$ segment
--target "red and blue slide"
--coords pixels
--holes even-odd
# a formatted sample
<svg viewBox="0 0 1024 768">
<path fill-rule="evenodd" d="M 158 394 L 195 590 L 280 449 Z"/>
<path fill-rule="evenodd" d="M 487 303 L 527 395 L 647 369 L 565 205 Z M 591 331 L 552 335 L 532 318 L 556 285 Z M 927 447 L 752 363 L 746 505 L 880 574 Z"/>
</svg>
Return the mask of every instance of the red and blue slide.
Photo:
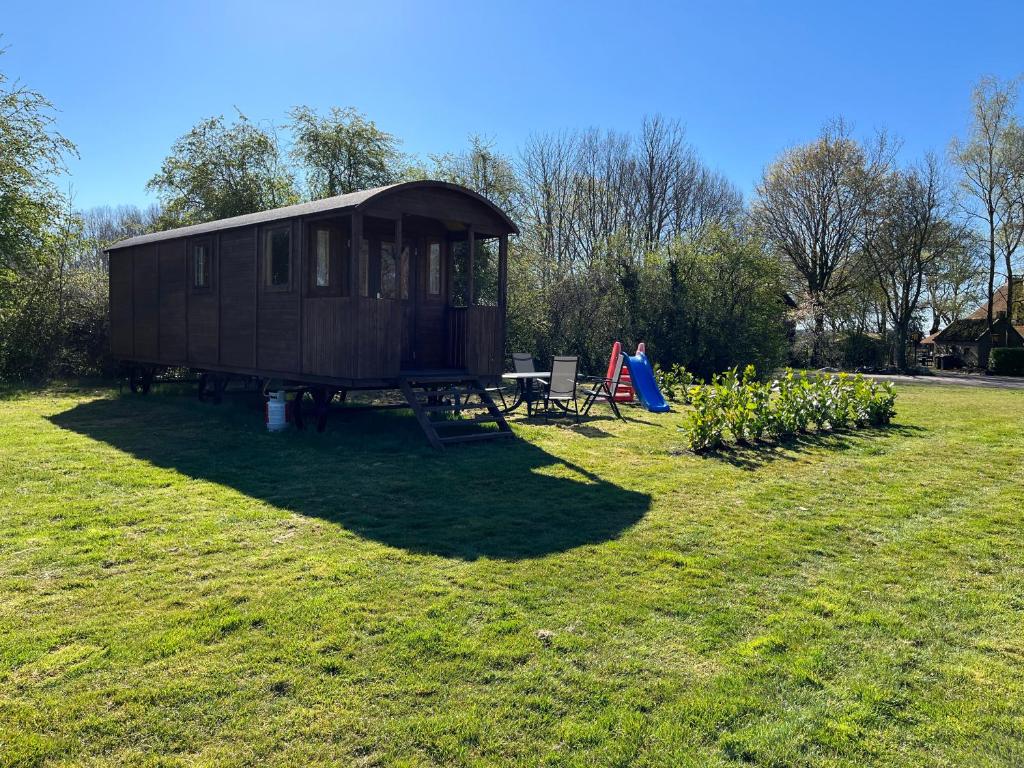
<svg viewBox="0 0 1024 768">
<path fill-rule="evenodd" d="M 656 382 L 653 369 L 644 351 L 638 350 L 636 355 L 624 355 L 629 370 L 632 386 L 641 404 L 650 412 L 659 413 L 667 412 L 671 410 Z"/>
</svg>

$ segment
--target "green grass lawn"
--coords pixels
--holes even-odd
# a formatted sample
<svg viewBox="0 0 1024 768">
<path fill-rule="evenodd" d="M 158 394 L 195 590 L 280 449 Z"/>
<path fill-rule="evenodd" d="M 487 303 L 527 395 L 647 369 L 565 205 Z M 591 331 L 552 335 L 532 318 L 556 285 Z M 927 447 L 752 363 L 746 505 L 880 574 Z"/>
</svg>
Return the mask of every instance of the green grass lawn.
<svg viewBox="0 0 1024 768">
<path fill-rule="evenodd" d="M 430 451 L 411 416 L 394 412 L 337 415 L 326 433 L 266 434 L 257 413 L 242 401 L 215 406 L 170 392 L 135 398 L 105 390 L 8 390 L 0 394 L 0 765 L 630 765 L 709 766 L 1022 765 L 1024 755 L 1024 392 L 901 385 L 896 426 L 887 429 L 812 438 L 780 448 L 699 457 L 683 452 L 678 416 L 630 412 L 627 425 L 601 417 L 581 427 L 516 423 L 521 440 Z"/>
</svg>

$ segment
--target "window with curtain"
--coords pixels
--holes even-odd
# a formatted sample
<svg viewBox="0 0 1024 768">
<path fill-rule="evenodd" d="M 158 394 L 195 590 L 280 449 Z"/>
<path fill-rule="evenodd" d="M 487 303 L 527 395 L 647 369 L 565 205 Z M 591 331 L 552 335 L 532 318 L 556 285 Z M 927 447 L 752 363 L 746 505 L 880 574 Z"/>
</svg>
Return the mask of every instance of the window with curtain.
<svg viewBox="0 0 1024 768">
<path fill-rule="evenodd" d="M 402 248 L 400 262 L 400 293 L 401 299 L 406 300 L 409 298 L 409 275 L 411 255 L 410 247 L 407 245 Z"/>
<path fill-rule="evenodd" d="M 362 238 L 360 244 L 359 260 L 360 280 L 360 296 L 367 297 L 369 293 L 369 239 Z"/>
<path fill-rule="evenodd" d="M 382 242 L 380 249 L 380 298 L 396 299 L 397 291 L 397 269 L 395 249 L 394 243 Z"/>
<path fill-rule="evenodd" d="M 330 264 L 330 231 L 326 229 L 316 229 L 315 248 L 315 285 L 319 288 L 325 288 L 330 287 L 331 283 Z"/>
<path fill-rule="evenodd" d="M 209 287 L 210 281 L 209 245 L 205 244 L 198 244 L 193 246 L 193 287 L 197 289 L 201 289 Z"/>
<path fill-rule="evenodd" d="M 440 295 L 441 291 L 441 256 L 440 243 L 436 242 L 429 243 L 428 258 L 428 290 L 431 295 Z"/>
</svg>

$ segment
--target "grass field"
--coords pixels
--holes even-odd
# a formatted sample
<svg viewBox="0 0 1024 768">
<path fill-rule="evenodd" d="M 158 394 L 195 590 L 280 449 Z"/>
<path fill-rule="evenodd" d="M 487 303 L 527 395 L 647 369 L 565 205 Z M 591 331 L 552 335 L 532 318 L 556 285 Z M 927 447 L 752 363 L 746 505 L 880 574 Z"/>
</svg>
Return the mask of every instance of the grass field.
<svg viewBox="0 0 1024 768">
<path fill-rule="evenodd" d="M 266 434 L 256 413 L 241 402 L 212 406 L 172 392 L 134 398 L 106 390 L 6 390 L 0 394 L 0 765 L 442 765 L 705 766 L 1024 765 L 1024 392 L 901 385 L 897 424 L 890 429 L 811 438 L 780 448 L 700 458 L 683 452 L 678 415 L 631 414 L 627 425 L 601 418 L 581 427 L 516 424 L 521 440 L 431 452 L 411 417 L 395 412 L 338 416 L 325 434 Z"/>
</svg>

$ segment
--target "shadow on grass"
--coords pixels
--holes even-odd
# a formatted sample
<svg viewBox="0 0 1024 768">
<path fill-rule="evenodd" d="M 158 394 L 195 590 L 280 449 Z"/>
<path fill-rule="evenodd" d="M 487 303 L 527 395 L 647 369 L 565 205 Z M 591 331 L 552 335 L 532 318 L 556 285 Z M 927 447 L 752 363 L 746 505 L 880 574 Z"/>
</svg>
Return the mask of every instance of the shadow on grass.
<svg viewBox="0 0 1024 768">
<path fill-rule="evenodd" d="M 49 418 L 55 425 L 107 444 L 154 465 L 225 486 L 280 507 L 335 523 L 365 538 L 409 551 L 472 560 L 481 557 L 511 560 L 537 557 L 615 538 L 647 514 L 651 496 L 623 488 L 521 439 L 455 446 L 442 453 L 431 450 L 411 413 L 353 408 L 333 410 L 326 433 L 304 432 L 266 433 L 260 408 L 240 393 L 217 406 L 180 396 L 114 397 L 87 402 Z"/>
<path fill-rule="evenodd" d="M 745 470 L 754 470 L 776 461 L 795 461 L 802 455 L 817 449 L 840 452 L 869 445 L 868 439 L 892 435 L 907 437 L 925 435 L 929 430 L 918 426 L 892 424 L 888 426 L 836 431 L 808 433 L 776 442 L 766 442 L 753 445 L 742 445 L 704 454 L 705 458 L 724 462 Z"/>
</svg>

